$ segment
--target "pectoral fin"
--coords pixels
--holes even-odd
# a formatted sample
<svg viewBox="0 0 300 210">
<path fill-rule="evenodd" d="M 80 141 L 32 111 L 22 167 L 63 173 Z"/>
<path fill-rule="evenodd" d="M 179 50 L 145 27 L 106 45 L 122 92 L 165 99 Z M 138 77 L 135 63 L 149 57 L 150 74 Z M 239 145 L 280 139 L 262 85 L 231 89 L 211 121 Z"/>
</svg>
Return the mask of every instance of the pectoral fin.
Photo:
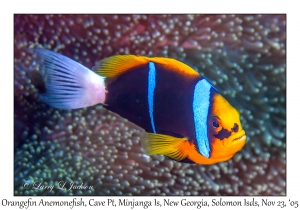
<svg viewBox="0 0 300 210">
<path fill-rule="evenodd" d="M 159 154 L 167 156 L 177 161 L 179 161 L 187 157 L 189 153 L 189 151 L 192 147 L 192 145 L 188 140 L 187 138 L 179 138 L 167 135 L 150 133 L 145 133 L 142 140 L 142 145 L 144 150 L 146 154 L 151 155 Z"/>
</svg>

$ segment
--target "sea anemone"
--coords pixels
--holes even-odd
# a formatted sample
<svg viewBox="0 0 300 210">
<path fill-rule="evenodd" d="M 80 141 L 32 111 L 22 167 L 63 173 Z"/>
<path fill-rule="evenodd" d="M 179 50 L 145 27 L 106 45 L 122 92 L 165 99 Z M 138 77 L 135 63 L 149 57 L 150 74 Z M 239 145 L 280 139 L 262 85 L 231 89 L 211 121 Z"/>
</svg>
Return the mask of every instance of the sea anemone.
<svg viewBox="0 0 300 210">
<path fill-rule="evenodd" d="M 286 15 L 189 15 L 15 15 L 14 20 L 14 162 L 14 195 L 20 195 L 286 195 Z M 247 134 L 247 142 L 244 148 L 229 161 L 211 165 L 198 165 L 176 162 L 161 155 L 147 156 L 142 152 L 140 141 L 143 130 L 99 105 L 83 109 L 66 111 L 53 109 L 40 101 L 37 96 L 39 86 L 37 77 L 38 65 L 35 61 L 35 57 L 30 50 L 32 43 L 59 52 L 92 69 L 95 62 L 112 55 L 121 54 L 129 54 L 172 57 L 190 65 L 204 76 L 240 111 L 242 124 Z M 88 188 L 67 190 L 72 183 L 82 184 Z M 68 183 L 62 189 L 57 189 L 60 181 Z M 51 190 L 41 187 L 55 185 L 55 189 Z"/>
</svg>

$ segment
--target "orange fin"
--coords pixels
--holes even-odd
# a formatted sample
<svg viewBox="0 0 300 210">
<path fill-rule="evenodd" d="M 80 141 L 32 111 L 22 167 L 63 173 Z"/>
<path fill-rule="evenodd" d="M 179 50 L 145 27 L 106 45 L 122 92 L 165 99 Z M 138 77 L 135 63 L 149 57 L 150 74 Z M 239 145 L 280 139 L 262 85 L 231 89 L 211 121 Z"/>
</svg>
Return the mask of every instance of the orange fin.
<svg viewBox="0 0 300 210">
<path fill-rule="evenodd" d="M 104 59 L 96 63 L 96 64 L 93 68 L 93 70 L 103 76 L 108 78 L 112 78 L 116 77 L 120 75 L 126 71 L 139 66 L 144 65 L 150 62 L 155 62 L 153 63 L 159 64 L 163 66 L 167 69 L 189 76 L 196 77 L 200 77 L 199 73 L 187 65 L 177 60 L 171 58 L 155 57 L 152 58 L 144 56 L 128 55 L 116 55 Z"/>
<path fill-rule="evenodd" d="M 159 154 L 167 156 L 175 160 L 179 161 L 187 157 L 188 156 L 191 145 L 187 138 L 179 138 L 167 135 L 158 134 L 150 133 L 145 133 L 145 134 L 142 140 L 142 145 L 144 150 L 147 155 L 152 155 Z"/>
</svg>

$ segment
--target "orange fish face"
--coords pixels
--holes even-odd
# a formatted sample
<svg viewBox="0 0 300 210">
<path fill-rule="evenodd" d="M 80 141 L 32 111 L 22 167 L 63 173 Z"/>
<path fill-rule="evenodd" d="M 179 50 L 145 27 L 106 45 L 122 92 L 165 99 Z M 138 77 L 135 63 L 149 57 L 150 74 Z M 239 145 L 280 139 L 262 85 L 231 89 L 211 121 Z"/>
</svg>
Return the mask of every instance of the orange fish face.
<svg viewBox="0 0 300 210">
<path fill-rule="evenodd" d="M 208 119 L 208 137 L 211 144 L 211 154 L 210 159 L 217 159 L 228 160 L 245 145 L 246 141 L 246 136 L 244 131 L 240 122 L 240 116 L 236 109 L 231 106 L 220 94 L 217 94 L 213 97 L 210 115 Z"/>
</svg>

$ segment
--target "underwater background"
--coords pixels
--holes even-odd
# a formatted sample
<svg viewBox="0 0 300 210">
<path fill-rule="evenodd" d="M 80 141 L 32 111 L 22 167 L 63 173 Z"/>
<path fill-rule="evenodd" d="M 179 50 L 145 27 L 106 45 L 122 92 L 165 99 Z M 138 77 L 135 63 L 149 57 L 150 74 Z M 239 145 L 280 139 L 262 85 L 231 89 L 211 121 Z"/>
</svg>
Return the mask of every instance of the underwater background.
<svg viewBox="0 0 300 210">
<path fill-rule="evenodd" d="M 148 15 L 23 15 L 14 15 L 14 195 L 286 195 L 286 15 Z M 29 48 L 33 44 L 38 44 L 48 49 L 54 50 L 81 63 L 91 69 L 95 62 L 112 55 L 127 54 L 170 57 L 180 60 L 198 71 L 211 82 L 230 103 L 240 111 L 242 124 L 247 136 L 247 144 L 229 161 L 212 165 L 200 165 L 180 163 L 159 155 L 149 157 L 143 154 L 140 143 L 141 129 L 124 119 L 100 106 L 68 111 L 53 109 L 37 99 L 38 85 L 33 73 L 39 69 Z M 53 190 L 26 188 L 23 183 L 40 183 L 44 185 L 57 185 L 59 181 L 93 186 L 93 189 Z"/>
</svg>

